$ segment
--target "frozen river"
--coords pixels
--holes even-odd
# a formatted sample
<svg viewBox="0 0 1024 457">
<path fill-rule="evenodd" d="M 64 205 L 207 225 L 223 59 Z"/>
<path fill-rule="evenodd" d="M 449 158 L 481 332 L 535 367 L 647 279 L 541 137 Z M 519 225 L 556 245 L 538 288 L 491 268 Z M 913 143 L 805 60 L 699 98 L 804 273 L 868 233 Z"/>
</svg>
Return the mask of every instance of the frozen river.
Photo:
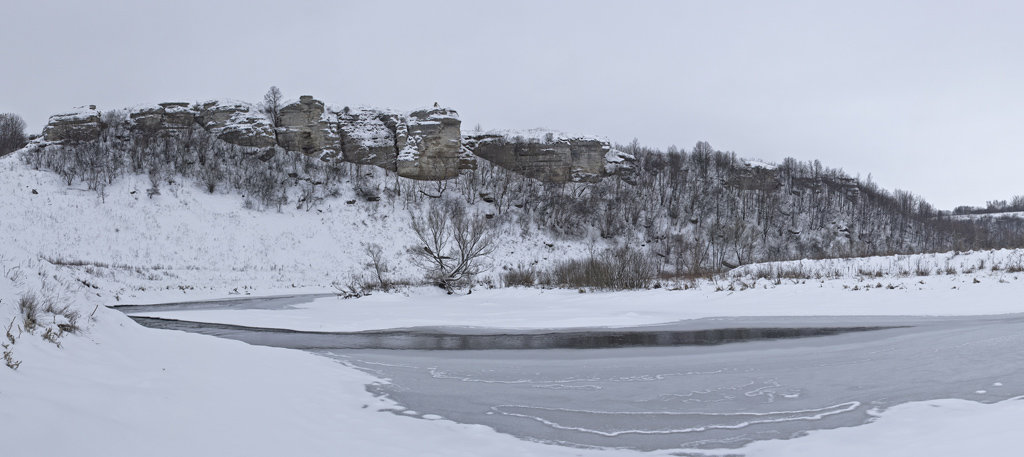
<svg viewBox="0 0 1024 457">
<path fill-rule="evenodd" d="M 562 331 L 511 331 L 458 328 L 402 329 L 382 332 L 338 333 L 296 332 L 187 322 L 137 319 L 145 325 L 206 333 L 260 344 L 301 348 L 333 358 L 387 380 L 367 387 L 376 394 L 388 396 L 404 407 L 395 414 L 439 416 L 459 422 L 483 424 L 523 438 L 576 446 L 624 447 L 643 450 L 736 447 L 753 440 L 790 437 L 809 430 L 857 425 L 869 420 L 871 410 L 910 401 L 944 398 L 996 401 L 1024 394 L 1024 328 L 1024 315 L 980 317 L 896 317 L 716 318 L 628 329 L 572 329 L 573 337 L 558 336 Z M 459 349 L 476 345 L 481 341 L 497 341 L 515 348 L 523 340 L 540 349 Z M 417 341 L 432 341 L 434 350 L 357 349 L 368 347 L 419 347 Z M 289 300 L 278 300 L 273 306 L 288 306 Z"/>
</svg>

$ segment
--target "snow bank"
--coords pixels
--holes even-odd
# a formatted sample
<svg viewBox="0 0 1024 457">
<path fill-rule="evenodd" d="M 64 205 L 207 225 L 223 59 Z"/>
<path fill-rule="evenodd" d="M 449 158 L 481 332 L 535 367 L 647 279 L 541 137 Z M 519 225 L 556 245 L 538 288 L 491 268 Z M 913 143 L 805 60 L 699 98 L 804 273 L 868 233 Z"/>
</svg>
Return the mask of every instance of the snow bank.
<svg viewBox="0 0 1024 457">
<path fill-rule="evenodd" d="M 894 407 L 880 414 L 876 421 L 859 427 L 814 431 L 803 437 L 789 440 L 775 440 L 755 442 L 741 449 L 703 453 L 704 455 L 733 456 L 738 454 L 750 457 L 780 457 L 803 456 L 860 457 L 872 455 L 890 457 L 958 457 L 972 455 L 991 457 L 1015 457 L 1021 454 L 1019 438 L 1019 423 L 1024 414 L 1024 402 L 1021 397 L 994 404 L 987 404 L 955 399 L 947 399 L 908 403 Z"/>
<path fill-rule="evenodd" d="M 424 326 L 465 326 L 522 329 L 581 327 L 624 327 L 659 324 L 691 319 L 718 317 L 789 316 L 949 316 L 1024 313 L 1024 274 L 985 275 L 974 277 L 887 278 L 861 281 L 857 279 L 788 282 L 777 285 L 763 279 L 744 290 L 731 291 L 710 283 L 696 289 L 582 293 L 570 290 L 515 289 L 479 290 L 464 296 L 446 296 L 442 290 L 427 288 L 392 294 L 377 294 L 357 299 L 324 298 L 283 310 L 208 310 L 142 313 L 138 315 L 218 323 L 312 331 L 356 331 Z"/>
</svg>

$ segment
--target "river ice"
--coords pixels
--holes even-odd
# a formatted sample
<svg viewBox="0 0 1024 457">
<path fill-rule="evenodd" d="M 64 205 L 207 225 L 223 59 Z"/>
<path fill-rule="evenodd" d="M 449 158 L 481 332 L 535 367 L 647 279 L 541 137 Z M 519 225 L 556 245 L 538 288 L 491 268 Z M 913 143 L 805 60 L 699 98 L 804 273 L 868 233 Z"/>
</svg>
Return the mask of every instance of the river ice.
<svg viewBox="0 0 1024 457">
<path fill-rule="evenodd" d="M 1021 318 L 885 318 L 887 324 L 913 324 L 909 327 L 802 339 L 746 342 L 707 347 L 667 347 L 575 350 L 453 351 L 329 350 L 318 351 L 389 381 L 368 386 L 373 393 L 387 396 L 417 413 L 437 415 L 460 422 L 483 424 L 523 438 L 576 446 L 626 447 L 640 450 L 737 447 L 756 440 L 791 437 L 810 430 L 859 425 L 869 420 L 872 411 L 911 401 L 948 398 L 993 402 L 1024 394 L 1020 388 L 1005 387 L 1024 385 L 1024 322 Z M 832 324 L 843 324 L 843 318 L 831 318 Z M 850 318 L 859 325 L 864 318 Z"/>
</svg>

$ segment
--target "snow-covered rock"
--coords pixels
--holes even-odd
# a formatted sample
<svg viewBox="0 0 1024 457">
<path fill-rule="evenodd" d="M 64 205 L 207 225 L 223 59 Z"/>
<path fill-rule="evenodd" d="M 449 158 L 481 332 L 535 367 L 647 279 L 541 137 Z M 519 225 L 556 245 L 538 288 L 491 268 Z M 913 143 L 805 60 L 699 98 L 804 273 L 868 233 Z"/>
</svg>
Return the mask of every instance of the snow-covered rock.
<svg viewBox="0 0 1024 457">
<path fill-rule="evenodd" d="M 461 122 L 455 110 L 435 106 L 434 108 L 424 109 L 411 112 L 405 119 L 405 136 L 398 135 L 396 143 L 398 150 L 397 166 L 399 175 L 408 178 L 424 180 L 444 180 L 458 176 L 460 169 L 460 155 L 462 151 L 461 136 Z"/>
<path fill-rule="evenodd" d="M 280 111 L 281 124 L 277 130 L 277 143 L 286 150 L 301 152 L 307 155 L 313 155 L 327 159 L 335 159 L 338 155 L 340 137 L 338 130 L 337 116 L 330 112 L 325 110 L 324 103 L 308 95 L 300 96 L 300 101 L 286 105 Z"/>
<path fill-rule="evenodd" d="M 48 141 L 87 141 L 94 140 L 99 137 L 102 130 L 101 116 L 95 105 L 78 107 L 71 111 L 50 116 L 47 126 L 43 129 L 43 138 Z"/>
<path fill-rule="evenodd" d="M 251 105 L 243 102 L 209 101 L 202 105 L 195 119 L 207 130 L 217 135 L 219 139 L 229 143 L 242 146 L 263 148 L 273 146 L 276 142 L 273 124 L 268 120 Z"/>
<path fill-rule="evenodd" d="M 573 135 L 547 130 L 536 129 L 524 131 L 498 131 L 470 134 L 463 137 L 464 146 L 475 155 L 508 169 L 545 182 L 595 182 L 612 175 L 628 176 L 632 170 L 631 162 L 635 160 L 631 155 L 614 149 L 607 140 L 593 136 Z"/>
<path fill-rule="evenodd" d="M 476 169 L 478 156 L 518 173 L 546 182 L 596 182 L 608 176 L 619 175 L 628 181 L 633 171 L 631 155 L 613 148 L 607 140 L 595 136 L 571 135 L 548 130 L 500 131 L 462 136 L 460 117 L 455 110 L 437 105 L 408 112 L 367 108 L 334 110 L 308 94 L 280 109 L 280 125 L 276 126 L 254 105 L 244 102 L 215 100 L 193 105 L 183 102 L 169 102 L 132 108 L 126 112 L 133 132 L 144 134 L 174 134 L 197 124 L 227 143 L 250 148 L 270 148 L 274 146 L 329 161 L 340 161 L 377 166 L 397 173 L 403 177 L 420 180 L 446 180 L 458 176 L 461 170 Z M 105 128 L 95 105 L 51 117 L 43 138 L 50 142 L 95 140 Z"/>
<path fill-rule="evenodd" d="M 162 130 L 182 130 L 190 128 L 195 122 L 196 113 L 187 102 L 167 102 L 151 106 L 134 108 L 129 114 L 133 131 L 154 132 Z"/>
</svg>

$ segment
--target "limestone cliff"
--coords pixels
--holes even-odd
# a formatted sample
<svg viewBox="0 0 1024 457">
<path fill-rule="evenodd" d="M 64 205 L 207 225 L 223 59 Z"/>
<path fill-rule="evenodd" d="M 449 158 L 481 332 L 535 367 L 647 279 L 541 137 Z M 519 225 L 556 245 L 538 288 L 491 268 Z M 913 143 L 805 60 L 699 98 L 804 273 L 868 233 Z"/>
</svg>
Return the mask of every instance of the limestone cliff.
<svg viewBox="0 0 1024 457">
<path fill-rule="evenodd" d="M 133 132 L 148 135 L 173 135 L 199 126 L 229 144 L 264 150 L 260 153 L 267 157 L 282 149 L 315 157 L 328 162 L 339 161 L 376 166 L 397 172 L 399 176 L 421 180 L 444 180 L 457 177 L 462 170 L 475 169 L 479 157 L 529 177 L 548 182 L 596 182 L 607 176 L 620 175 L 629 180 L 632 157 L 611 147 L 608 141 L 593 137 L 568 135 L 547 131 L 507 132 L 462 135 L 460 118 L 455 110 L 439 106 L 407 112 L 364 108 L 333 108 L 308 95 L 280 108 L 277 126 L 257 107 L 248 103 L 231 101 L 210 101 L 202 103 L 170 102 L 133 108 L 125 112 L 127 125 Z M 100 114 L 94 105 L 52 117 L 44 131 L 44 140 L 52 142 L 73 142 L 96 140 L 105 127 Z"/>
<path fill-rule="evenodd" d="M 100 136 L 103 126 L 101 122 L 101 116 L 95 105 L 79 107 L 72 111 L 51 116 L 47 125 L 43 131 L 43 138 L 48 141 L 85 141 L 94 140 Z"/>
<path fill-rule="evenodd" d="M 464 146 L 475 155 L 503 167 L 544 182 L 558 183 L 569 182 L 596 182 L 611 175 L 621 175 L 627 178 L 631 172 L 633 157 L 612 147 L 609 142 L 595 137 L 572 135 L 547 130 L 532 130 L 521 132 L 510 131 L 469 134 L 463 137 Z"/>
</svg>

